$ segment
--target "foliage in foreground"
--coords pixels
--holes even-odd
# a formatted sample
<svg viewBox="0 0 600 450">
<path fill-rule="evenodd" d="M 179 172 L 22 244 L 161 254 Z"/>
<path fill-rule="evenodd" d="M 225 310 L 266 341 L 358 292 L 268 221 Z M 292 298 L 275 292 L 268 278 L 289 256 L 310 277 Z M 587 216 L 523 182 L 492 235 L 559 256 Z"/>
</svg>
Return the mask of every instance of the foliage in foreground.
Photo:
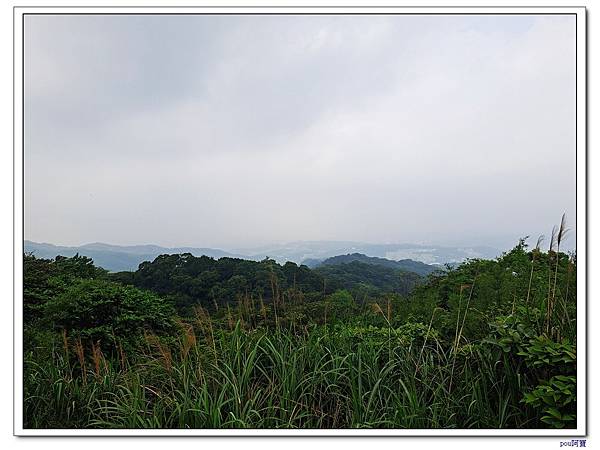
<svg viewBox="0 0 600 450">
<path fill-rule="evenodd" d="M 559 428 L 576 426 L 576 260 L 552 247 L 545 253 L 538 247 L 528 252 L 524 241 L 497 261 L 470 261 L 448 272 L 433 274 L 406 298 L 393 293 L 358 297 L 347 291 L 304 294 L 301 280 L 317 280 L 303 268 L 302 276 L 292 278 L 294 267 L 287 266 L 292 282 L 284 288 L 268 272 L 257 275 L 269 297 L 236 294 L 231 298 L 220 297 L 213 310 L 187 302 L 176 314 L 167 294 L 142 290 L 117 281 L 82 258 L 47 261 L 26 256 L 25 297 L 26 302 L 24 408 L 25 428 Z M 181 258 L 161 259 L 161 290 L 176 283 L 169 276 L 168 263 L 181 264 Z"/>
<path fill-rule="evenodd" d="M 322 428 L 365 427 L 388 428 L 523 428 L 550 425 L 573 425 L 574 402 L 569 406 L 567 396 L 573 397 L 574 389 L 554 401 L 553 393 L 569 391 L 564 386 L 573 386 L 575 377 L 558 375 L 523 395 L 538 383 L 533 373 L 526 373 L 527 361 L 492 345 L 466 344 L 455 348 L 445 347 L 437 332 L 423 324 L 388 330 L 375 327 L 354 328 L 321 326 L 296 334 L 289 330 L 242 330 L 239 324 L 231 331 L 213 330 L 200 319 L 198 337 L 191 327 L 182 328 L 178 344 L 170 348 L 154 335 L 148 335 L 143 353 L 109 360 L 95 349 L 78 360 L 71 341 L 54 354 L 52 364 L 40 364 L 27 359 L 25 427 L 197 428 L 251 427 Z M 531 348 L 528 342 L 522 347 L 526 353 Z M 556 381 L 565 385 L 558 391 Z M 574 363 L 567 370 L 574 371 Z"/>
</svg>

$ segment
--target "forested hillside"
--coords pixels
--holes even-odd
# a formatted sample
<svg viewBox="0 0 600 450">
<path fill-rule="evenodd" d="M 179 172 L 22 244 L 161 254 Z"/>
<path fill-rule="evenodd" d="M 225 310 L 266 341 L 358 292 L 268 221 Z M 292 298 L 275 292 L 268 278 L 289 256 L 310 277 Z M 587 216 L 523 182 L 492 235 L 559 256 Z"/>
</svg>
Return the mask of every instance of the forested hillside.
<svg viewBox="0 0 600 450">
<path fill-rule="evenodd" d="M 429 265 L 421 262 L 408 259 L 400 260 L 397 261 L 384 258 L 367 256 L 359 253 L 355 253 L 351 254 L 341 255 L 325 259 L 317 265 L 326 266 L 345 264 L 355 262 L 391 268 L 416 273 L 420 275 L 428 275 L 442 268 L 439 266 Z"/>
<path fill-rule="evenodd" d="M 355 261 L 347 263 L 340 263 L 332 265 L 320 265 L 313 271 L 322 276 L 330 290 L 346 289 L 350 291 L 355 298 L 371 298 L 388 293 L 408 295 L 423 278 L 416 273 L 381 265 L 371 264 Z"/>
</svg>

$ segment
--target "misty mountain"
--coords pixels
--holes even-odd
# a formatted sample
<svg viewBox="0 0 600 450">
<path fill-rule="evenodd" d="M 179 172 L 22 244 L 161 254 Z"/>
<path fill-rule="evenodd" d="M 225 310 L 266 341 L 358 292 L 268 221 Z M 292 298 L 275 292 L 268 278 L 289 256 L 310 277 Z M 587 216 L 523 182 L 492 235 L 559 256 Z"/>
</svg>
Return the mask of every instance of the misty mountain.
<svg viewBox="0 0 600 450">
<path fill-rule="evenodd" d="M 69 257 L 78 254 L 92 258 L 96 265 L 113 272 L 124 271 L 135 271 L 141 262 L 152 261 L 161 254 L 173 254 L 190 253 L 195 256 L 205 255 L 215 258 L 227 257 L 240 258 L 245 257 L 217 249 L 207 248 L 180 247 L 176 248 L 167 248 L 155 245 L 143 245 L 123 246 L 100 243 L 94 243 L 77 246 L 58 246 L 46 243 L 38 243 L 26 240 L 24 244 L 24 252 L 32 253 L 39 258 L 52 259 L 59 255 Z"/>
<path fill-rule="evenodd" d="M 352 253 L 354 254 L 340 255 L 326 259 L 318 264 L 316 267 L 345 264 L 356 262 L 372 265 L 381 266 L 393 269 L 417 273 L 423 277 L 440 269 L 438 266 L 429 265 L 421 262 L 408 259 L 397 261 L 387 259 L 378 257 L 371 257 L 358 253 Z"/>
<path fill-rule="evenodd" d="M 324 260 L 339 255 L 358 253 L 372 257 L 377 257 L 395 261 L 408 259 L 421 262 L 426 264 L 441 265 L 448 263 L 460 263 L 470 258 L 491 259 L 498 257 L 502 252 L 496 248 L 484 246 L 455 247 L 445 246 L 434 246 L 415 244 L 374 244 L 350 241 L 297 241 L 283 244 L 251 248 L 240 248 L 232 251 L 252 257 L 252 259 L 262 259 L 267 256 L 279 262 L 292 261 L 314 267 Z"/>
<path fill-rule="evenodd" d="M 299 241 L 260 247 L 225 250 L 209 248 L 183 247 L 168 248 L 155 245 L 138 245 L 124 246 L 101 243 L 94 243 L 77 246 L 61 246 L 45 243 L 39 243 L 25 240 L 24 252 L 31 252 L 38 258 L 53 258 L 58 255 L 72 256 L 77 253 L 92 258 L 97 265 L 111 271 L 135 270 L 142 261 L 151 261 L 161 254 L 171 254 L 190 253 L 195 256 L 205 255 L 215 258 L 228 257 L 239 258 L 258 261 L 268 257 L 282 263 L 289 261 L 315 267 L 327 259 L 337 256 L 358 253 L 367 256 L 396 261 L 410 260 L 430 265 L 441 265 L 449 263 L 459 263 L 469 258 L 493 259 L 501 254 L 500 250 L 490 247 L 477 246 L 473 247 L 454 247 L 430 246 L 415 244 L 374 244 L 350 241 Z"/>
</svg>

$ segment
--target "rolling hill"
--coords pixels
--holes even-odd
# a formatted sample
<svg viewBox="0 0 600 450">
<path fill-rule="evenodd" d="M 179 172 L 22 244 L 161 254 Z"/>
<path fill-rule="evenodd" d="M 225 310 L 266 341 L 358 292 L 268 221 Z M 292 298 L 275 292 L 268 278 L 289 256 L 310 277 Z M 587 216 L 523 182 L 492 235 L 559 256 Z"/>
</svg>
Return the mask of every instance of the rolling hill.
<svg viewBox="0 0 600 450">
<path fill-rule="evenodd" d="M 340 255 L 328 258 L 319 263 L 316 267 L 335 265 L 346 264 L 354 262 L 359 262 L 365 264 L 374 265 L 416 273 L 422 276 L 425 276 L 438 270 L 440 270 L 439 266 L 428 265 L 419 261 L 415 261 L 410 259 L 405 259 L 397 261 L 384 258 L 367 256 L 359 253 L 351 253 L 353 254 Z"/>
<path fill-rule="evenodd" d="M 161 254 L 173 254 L 190 253 L 195 256 L 205 255 L 215 258 L 227 257 L 240 258 L 245 257 L 217 249 L 185 247 L 173 248 L 167 248 L 155 245 L 145 245 L 123 246 L 100 243 L 93 243 L 80 246 L 58 246 L 51 244 L 34 242 L 26 240 L 24 244 L 24 252 L 33 254 L 39 258 L 52 259 L 59 255 L 69 257 L 78 254 L 92 258 L 96 265 L 112 272 L 125 271 L 135 271 L 143 261 L 152 261 Z"/>
</svg>

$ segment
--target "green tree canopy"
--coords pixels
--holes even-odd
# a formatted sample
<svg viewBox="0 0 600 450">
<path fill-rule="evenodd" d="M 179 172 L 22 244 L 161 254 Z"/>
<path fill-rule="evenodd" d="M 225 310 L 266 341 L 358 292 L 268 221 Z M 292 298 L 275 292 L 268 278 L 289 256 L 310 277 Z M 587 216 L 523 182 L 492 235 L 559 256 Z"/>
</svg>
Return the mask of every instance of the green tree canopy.
<svg viewBox="0 0 600 450">
<path fill-rule="evenodd" d="M 105 280 L 82 279 L 75 282 L 61 294 L 50 300 L 45 306 L 46 318 L 55 328 L 64 329 L 70 334 L 74 334 L 86 339 L 108 343 L 113 342 L 116 338 L 122 341 L 132 342 L 143 334 L 146 329 L 158 334 L 172 330 L 175 313 L 173 306 L 155 294 L 129 286 L 125 286 Z"/>
</svg>

